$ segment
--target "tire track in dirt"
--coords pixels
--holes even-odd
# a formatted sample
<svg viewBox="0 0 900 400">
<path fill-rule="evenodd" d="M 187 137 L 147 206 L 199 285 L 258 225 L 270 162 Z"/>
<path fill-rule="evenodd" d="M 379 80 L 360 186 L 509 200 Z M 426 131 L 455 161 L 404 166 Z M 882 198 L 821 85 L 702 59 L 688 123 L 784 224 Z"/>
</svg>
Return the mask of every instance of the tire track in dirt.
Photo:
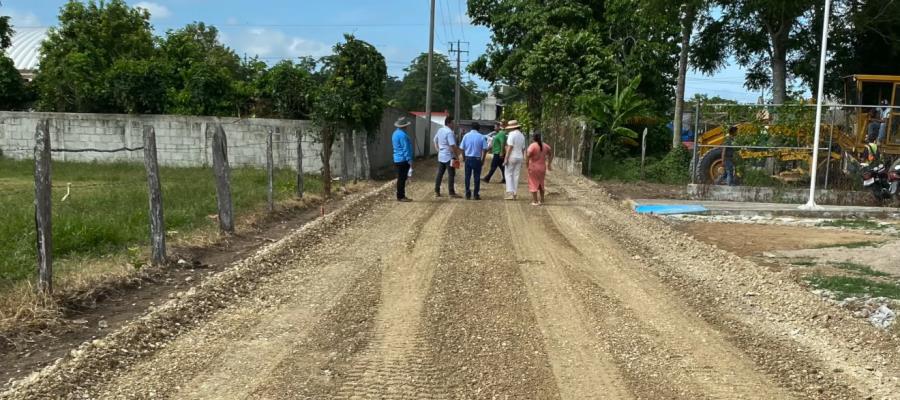
<svg viewBox="0 0 900 400">
<path fill-rule="evenodd" d="M 519 258 L 518 264 L 529 294 L 553 369 L 560 395 L 564 399 L 612 398 L 627 399 L 632 396 L 608 351 L 591 329 L 587 313 L 562 271 L 566 267 L 559 264 L 554 256 L 555 249 L 548 249 L 545 242 L 535 234 L 536 223 L 526 219 L 522 203 L 506 203 L 505 209 L 510 229 L 517 232 L 512 237 L 513 247 Z"/>
<path fill-rule="evenodd" d="M 410 215 L 421 215 L 427 204 L 416 204 L 401 208 L 379 205 L 372 212 L 377 218 L 359 222 L 367 228 L 349 230 L 330 241 L 310 249 L 295 260 L 284 262 L 296 264 L 271 278 L 262 298 L 249 299 L 224 309 L 200 329 L 186 334 L 146 362 L 136 365 L 116 380 L 104 386 L 102 398 L 121 396 L 128 397 L 136 393 L 145 393 L 149 396 L 170 395 L 174 398 L 200 398 L 245 397 L 270 376 L 281 360 L 294 355 L 297 345 L 310 337 L 316 338 L 312 329 L 323 316 L 336 317 L 328 310 L 347 301 L 341 295 L 365 299 L 368 292 L 357 290 L 365 286 L 359 277 L 376 268 L 380 274 L 378 259 L 369 257 L 397 239 L 371 233 L 397 229 L 397 219 Z M 357 288 L 356 292 L 347 290 L 352 284 Z M 355 248 L 359 252 L 347 252 L 346 248 Z M 266 303 L 274 298 L 276 305 Z M 410 239 L 400 234 L 399 240 Z M 324 265 L 318 260 L 328 260 Z"/>
<path fill-rule="evenodd" d="M 432 279 L 447 222 L 457 204 L 450 203 L 437 207 L 431 207 L 429 216 L 420 219 L 412 228 L 416 233 L 406 247 L 397 246 L 384 258 L 381 286 L 382 297 L 375 320 L 374 339 L 349 370 L 342 388 L 337 391 L 338 398 L 429 399 L 447 398 L 447 389 L 441 385 L 437 369 L 422 356 L 428 347 L 422 333 L 422 310 Z"/>
<path fill-rule="evenodd" d="M 653 342 L 672 351 L 680 356 L 676 365 L 689 380 L 690 384 L 706 395 L 716 398 L 757 398 L 761 399 L 790 398 L 789 393 L 778 387 L 735 347 L 728 342 L 724 335 L 696 316 L 663 285 L 654 279 L 629 268 L 634 261 L 620 250 L 620 245 L 611 239 L 594 231 L 566 207 L 548 207 L 546 221 L 547 242 L 564 240 L 569 243 L 558 246 L 559 255 L 584 272 L 628 310 L 634 310 L 632 315 L 645 327 L 644 334 L 650 334 Z M 577 249 L 577 253 L 563 249 Z"/>
<path fill-rule="evenodd" d="M 425 333 L 430 349 L 428 354 L 454 398 L 503 399 L 558 399 L 559 393 L 535 318 L 525 285 L 513 255 L 509 251 L 510 230 L 500 203 L 482 202 L 466 202 L 452 213 L 450 221 L 464 221 L 448 230 L 449 238 L 441 245 L 439 263 L 435 272 L 425 311 Z"/>
<path fill-rule="evenodd" d="M 723 293 L 708 287 L 708 281 L 699 281 L 672 272 L 670 262 L 675 262 L 663 256 L 653 256 L 654 270 L 644 270 L 666 280 L 685 302 L 697 312 L 698 317 L 719 328 L 731 342 L 785 388 L 790 388 L 801 397 L 819 399 L 880 398 L 894 398 L 863 395 L 873 389 L 859 373 L 849 376 L 845 374 L 864 365 L 882 362 L 880 358 L 870 358 L 863 364 L 855 360 L 855 369 L 847 364 L 855 357 L 863 342 L 862 338 L 856 340 L 855 344 L 835 345 L 839 340 L 820 327 L 810 329 L 816 332 L 811 341 L 807 335 L 801 335 L 807 328 L 799 326 L 786 327 L 787 317 L 769 312 L 774 308 L 750 301 L 725 308 L 718 303 L 732 293 Z M 592 208 L 580 207 L 573 211 L 581 213 L 581 220 L 609 224 L 609 234 L 633 253 L 651 256 L 655 254 L 667 254 L 630 238 L 629 227 L 617 218 L 610 218 L 609 210 L 600 210 L 602 214 Z M 879 383 L 885 387 L 891 386 L 885 373 Z M 734 271 L 731 266 L 723 264 L 723 276 Z M 747 292 L 748 287 L 742 287 L 739 295 Z M 815 320 L 818 314 L 811 314 L 810 320 Z M 717 282 L 724 282 L 723 277 L 718 277 Z M 792 333 L 772 333 L 785 330 Z M 874 343 L 866 340 L 866 346 Z"/>
</svg>

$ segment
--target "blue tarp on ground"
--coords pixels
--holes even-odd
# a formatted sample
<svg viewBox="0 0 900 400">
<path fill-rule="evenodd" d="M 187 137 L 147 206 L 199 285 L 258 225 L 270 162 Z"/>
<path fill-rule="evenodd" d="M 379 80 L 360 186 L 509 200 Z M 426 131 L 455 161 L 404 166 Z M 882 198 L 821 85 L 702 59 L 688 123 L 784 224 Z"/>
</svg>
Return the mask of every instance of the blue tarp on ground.
<svg viewBox="0 0 900 400">
<path fill-rule="evenodd" d="M 681 214 L 698 213 L 707 212 L 706 208 L 700 205 L 655 205 L 650 204 L 646 205 L 639 205 L 635 207 L 635 212 L 642 214 L 656 214 L 660 215 L 671 214 Z"/>
</svg>

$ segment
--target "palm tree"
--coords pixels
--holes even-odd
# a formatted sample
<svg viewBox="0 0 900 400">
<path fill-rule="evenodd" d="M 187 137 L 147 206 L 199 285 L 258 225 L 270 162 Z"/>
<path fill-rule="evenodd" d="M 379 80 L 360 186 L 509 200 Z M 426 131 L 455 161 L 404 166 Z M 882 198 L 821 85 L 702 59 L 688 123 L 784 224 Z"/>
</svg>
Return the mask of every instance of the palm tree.
<svg viewBox="0 0 900 400">
<path fill-rule="evenodd" d="M 637 76 L 622 88 L 617 78 L 616 88 L 614 94 L 610 95 L 600 91 L 589 92 L 576 98 L 576 106 L 580 115 L 588 120 L 593 129 L 593 140 L 588 143 L 583 143 L 591 149 L 587 159 L 586 172 L 590 175 L 593 152 L 596 144 L 602 147 L 607 154 L 611 153 L 620 145 L 625 144 L 633 146 L 637 145 L 638 133 L 626 126 L 628 122 L 638 117 L 646 116 L 649 110 L 649 102 L 641 98 L 636 92 L 642 77 Z"/>
</svg>

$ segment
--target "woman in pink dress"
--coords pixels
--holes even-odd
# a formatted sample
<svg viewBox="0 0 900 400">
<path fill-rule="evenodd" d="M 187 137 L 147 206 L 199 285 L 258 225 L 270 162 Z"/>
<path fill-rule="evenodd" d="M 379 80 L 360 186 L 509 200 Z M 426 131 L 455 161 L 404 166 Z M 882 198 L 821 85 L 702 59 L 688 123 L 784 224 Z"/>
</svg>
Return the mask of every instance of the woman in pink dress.
<svg viewBox="0 0 900 400">
<path fill-rule="evenodd" d="M 552 171 L 552 162 L 553 154 L 550 146 L 542 142 L 542 136 L 538 133 L 532 134 L 532 142 L 526 152 L 526 160 L 528 175 L 528 184 L 533 200 L 532 205 L 537 206 L 542 205 L 544 201 L 545 189 L 545 176 L 547 171 Z"/>
</svg>

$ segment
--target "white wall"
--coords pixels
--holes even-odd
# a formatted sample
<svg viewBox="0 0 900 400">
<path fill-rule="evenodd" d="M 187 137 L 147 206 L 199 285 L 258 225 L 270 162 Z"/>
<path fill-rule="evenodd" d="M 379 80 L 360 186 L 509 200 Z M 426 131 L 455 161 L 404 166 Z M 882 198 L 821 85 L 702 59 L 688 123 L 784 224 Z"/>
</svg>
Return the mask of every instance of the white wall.
<svg viewBox="0 0 900 400">
<path fill-rule="evenodd" d="M 295 168 L 297 157 L 297 133 L 302 131 L 304 172 L 317 173 L 321 170 L 320 145 L 315 142 L 315 129 L 311 122 L 298 120 L 249 119 L 183 116 L 52 113 L 0 112 L 0 149 L 6 157 L 21 159 L 33 157 L 35 126 L 40 119 L 51 119 L 51 147 L 55 149 L 73 149 L 86 148 L 109 149 L 142 146 L 143 125 L 152 125 L 156 133 L 159 163 L 168 166 L 211 166 L 211 132 L 207 134 L 207 125 L 222 123 L 227 136 L 229 161 L 232 166 L 265 166 L 266 135 L 271 128 L 274 132 L 273 156 L 277 167 Z M 66 161 L 99 162 L 128 161 L 143 162 L 143 151 L 113 153 L 53 153 L 54 159 Z M 334 175 L 341 175 L 343 144 L 339 136 L 333 150 L 332 165 Z"/>
</svg>

